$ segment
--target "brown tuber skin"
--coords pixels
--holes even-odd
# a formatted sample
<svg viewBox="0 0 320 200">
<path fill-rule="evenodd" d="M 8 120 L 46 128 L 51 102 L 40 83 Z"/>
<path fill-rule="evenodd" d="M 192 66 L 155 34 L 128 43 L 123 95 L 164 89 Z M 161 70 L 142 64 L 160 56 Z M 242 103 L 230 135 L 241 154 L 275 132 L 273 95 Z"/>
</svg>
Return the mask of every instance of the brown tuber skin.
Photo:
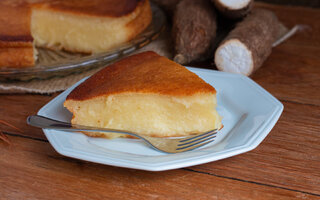
<svg viewBox="0 0 320 200">
<path fill-rule="evenodd" d="M 236 26 L 229 34 L 219 46 L 215 53 L 215 64 L 219 70 L 224 71 L 243 74 L 248 76 L 260 67 L 270 54 L 271 53 L 272 45 L 280 35 L 279 31 L 284 31 L 278 28 L 282 25 L 278 20 L 276 16 L 273 12 L 263 9 L 254 9 L 250 14 L 239 23 Z M 245 60 L 244 52 L 248 52 L 249 58 L 251 60 Z"/>
<path fill-rule="evenodd" d="M 174 15 L 172 32 L 173 36 L 173 40 L 175 48 L 175 54 L 174 61 L 181 64 L 185 64 L 202 59 L 207 58 L 211 48 L 216 35 L 216 17 L 214 8 L 209 0 L 183 0 L 179 2 L 176 8 Z"/>
<path fill-rule="evenodd" d="M 242 7 L 238 9 L 231 8 L 227 6 L 224 2 L 224 0 L 210 0 L 212 1 L 219 12 L 220 13 L 224 16 L 230 19 L 240 19 L 244 17 L 252 10 L 253 4 L 253 0 L 250 0 L 247 4 Z"/>
</svg>

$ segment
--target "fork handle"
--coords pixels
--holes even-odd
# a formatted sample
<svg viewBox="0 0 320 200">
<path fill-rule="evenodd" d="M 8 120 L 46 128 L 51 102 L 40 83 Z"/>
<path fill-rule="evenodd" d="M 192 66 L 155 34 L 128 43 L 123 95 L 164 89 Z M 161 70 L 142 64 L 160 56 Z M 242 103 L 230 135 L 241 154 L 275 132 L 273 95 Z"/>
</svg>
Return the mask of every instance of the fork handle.
<svg viewBox="0 0 320 200">
<path fill-rule="evenodd" d="M 27 120 L 27 124 L 30 125 L 40 128 L 55 129 L 68 129 L 72 128 L 72 125 L 69 123 L 56 120 L 52 119 L 43 116 L 35 115 L 31 115 L 33 116 L 28 116 Z"/>
<path fill-rule="evenodd" d="M 40 128 L 49 129 L 53 129 L 58 130 L 75 132 L 79 131 L 96 132 L 110 132 L 124 134 L 130 135 L 141 138 L 139 135 L 129 132 L 120 130 L 101 128 L 93 127 L 73 124 L 52 119 L 43 116 L 37 115 L 31 115 L 33 116 L 28 116 L 27 120 L 27 124 Z"/>
</svg>

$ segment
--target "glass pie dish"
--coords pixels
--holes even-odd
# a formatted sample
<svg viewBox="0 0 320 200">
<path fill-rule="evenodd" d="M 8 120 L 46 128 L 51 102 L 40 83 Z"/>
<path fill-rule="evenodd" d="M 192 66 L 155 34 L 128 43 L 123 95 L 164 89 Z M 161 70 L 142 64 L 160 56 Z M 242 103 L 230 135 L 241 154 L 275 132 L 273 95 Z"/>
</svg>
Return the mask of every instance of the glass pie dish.
<svg viewBox="0 0 320 200">
<path fill-rule="evenodd" d="M 77 53 L 72 53 L 61 50 L 52 50 L 44 48 L 37 48 L 38 54 L 38 59 L 34 67 L 28 68 L 6 68 L 0 69 L 0 82 L 15 81 L 28 81 L 34 79 L 46 79 L 58 76 L 66 76 L 75 73 L 79 73 L 111 62 L 116 59 L 133 52 L 136 50 L 141 48 L 157 38 L 165 28 L 166 22 L 166 17 L 164 12 L 155 4 L 151 4 L 152 12 L 152 21 L 145 31 L 144 31 L 132 40 L 118 47 L 107 52 L 96 54 L 90 54 L 92 55 Z"/>
</svg>

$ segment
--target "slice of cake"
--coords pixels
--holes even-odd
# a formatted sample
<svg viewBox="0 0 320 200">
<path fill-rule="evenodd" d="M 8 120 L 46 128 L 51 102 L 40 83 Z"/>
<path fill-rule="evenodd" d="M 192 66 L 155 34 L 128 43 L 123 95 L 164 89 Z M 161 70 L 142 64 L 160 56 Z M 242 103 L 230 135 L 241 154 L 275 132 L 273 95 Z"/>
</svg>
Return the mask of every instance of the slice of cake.
<svg viewBox="0 0 320 200">
<path fill-rule="evenodd" d="M 92 76 L 73 90 L 68 96 L 63 105 L 74 114 L 71 123 L 76 124 L 99 127 L 125 130 L 147 135 L 158 137 L 162 137 L 183 136 L 203 132 L 214 129 L 222 128 L 221 119 L 216 110 L 216 90 L 196 75 L 184 67 L 172 61 L 153 52 L 144 52 L 126 58 L 120 61 L 106 67 Z M 94 136 L 110 138 L 126 136 L 114 133 L 85 133 L 90 136 Z"/>
<path fill-rule="evenodd" d="M 96 53 L 105 52 L 131 40 L 144 30 L 151 23 L 152 15 L 149 0 L 64 0 L 0 0 L 0 67 L 28 67 L 33 66 L 36 60 L 36 56 L 34 46 L 43 47 L 54 49 L 62 49 L 73 52 L 92 53 Z"/>
</svg>

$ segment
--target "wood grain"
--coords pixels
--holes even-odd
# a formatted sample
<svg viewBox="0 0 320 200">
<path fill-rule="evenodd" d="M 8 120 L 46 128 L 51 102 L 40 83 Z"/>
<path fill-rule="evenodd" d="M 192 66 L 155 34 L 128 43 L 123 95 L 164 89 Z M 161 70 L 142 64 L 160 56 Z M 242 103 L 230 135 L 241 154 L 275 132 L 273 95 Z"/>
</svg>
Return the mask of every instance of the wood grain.
<svg viewBox="0 0 320 200">
<path fill-rule="evenodd" d="M 309 104 L 320 105 L 320 92 L 317 91 L 320 86 L 320 19 L 320 10 L 309 8 L 284 6 L 278 6 L 261 3 L 256 3 L 256 7 L 266 8 L 274 11 L 282 22 L 289 28 L 290 28 L 297 24 L 303 24 L 307 26 L 306 29 L 297 33 L 291 38 L 273 49 L 272 54 L 258 71 L 251 77 L 262 86 L 278 98 L 282 100 L 286 100 Z"/>
<path fill-rule="evenodd" d="M 263 67 L 254 74 L 252 78 L 267 90 L 279 99 L 307 104 L 320 105 L 320 92 L 317 91 L 320 86 L 320 68 L 318 63 L 320 63 L 320 49 L 315 49 L 308 47 L 299 47 L 295 50 L 291 45 L 285 45 L 278 49 L 274 49 L 273 53 L 265 63 Z M 307 55 L 300 57 L 300 52 L 304 51 Z M 287 60 L 289 56 L 291 60 Z"/>
<path fill-rule="evenodd" d="M 8 136 L 14 145 L 10 147 L 1 143 L 0 170 L 0 199 L 85 199 L 100 199 L 104 198 L 109 199 L 166 199 L 258 199 L 316 199 L 317 197 L 309 194 L 245 182 L 233 180 L 185 170 L 174 170 L 162 172 L 147 172 L 101 165 L 72 159 L 63 157 L 54 152 L 52 148 L 46 142 L 36 141 L 30 139 Z"/>
<path fill-rule="evenodd" d="M 191 168 L 195 170 L 207 172 L 221 176 L 232 177 L 265 184 L 297 190 L 301 190 L 320 195 L 320 140 L 319 127 L 320 111 L 318 106 L 304 105 L 286 102 L 284 104 L 284 112 L 277 124 L 268 136 L 255 150 L 235 157 L 194 167 Z"/>
<path fill-rule="evenodd" d="M 1 94 L 0 97 L 0 119 L 9 123 L 22 130 L 24 133 L 20 133 L 13 129 L 5 125 L 0 123 L 0 130 L 2 131 L 15 133 L 37 138 L 46 139 L 41 129 L 35 128 L 27 125 L 26 122 L 27 117 L 30 115 L 36 114 L 40 108 L 50 101 L 53 98 L 58 94 L 48 96 L 40 95 L 34 95 L 30 94 L 26 95 L 5 95 Z"/>
<path fill-rule="evenodd" d="M 318 0 L 256 0 L 258 1 L 274 4 L 288 5 L 292 5 L 299 6 L 297 5 L 304 6 L 305 6 L 320 8 L 320 1 Z"/>
</svg>

